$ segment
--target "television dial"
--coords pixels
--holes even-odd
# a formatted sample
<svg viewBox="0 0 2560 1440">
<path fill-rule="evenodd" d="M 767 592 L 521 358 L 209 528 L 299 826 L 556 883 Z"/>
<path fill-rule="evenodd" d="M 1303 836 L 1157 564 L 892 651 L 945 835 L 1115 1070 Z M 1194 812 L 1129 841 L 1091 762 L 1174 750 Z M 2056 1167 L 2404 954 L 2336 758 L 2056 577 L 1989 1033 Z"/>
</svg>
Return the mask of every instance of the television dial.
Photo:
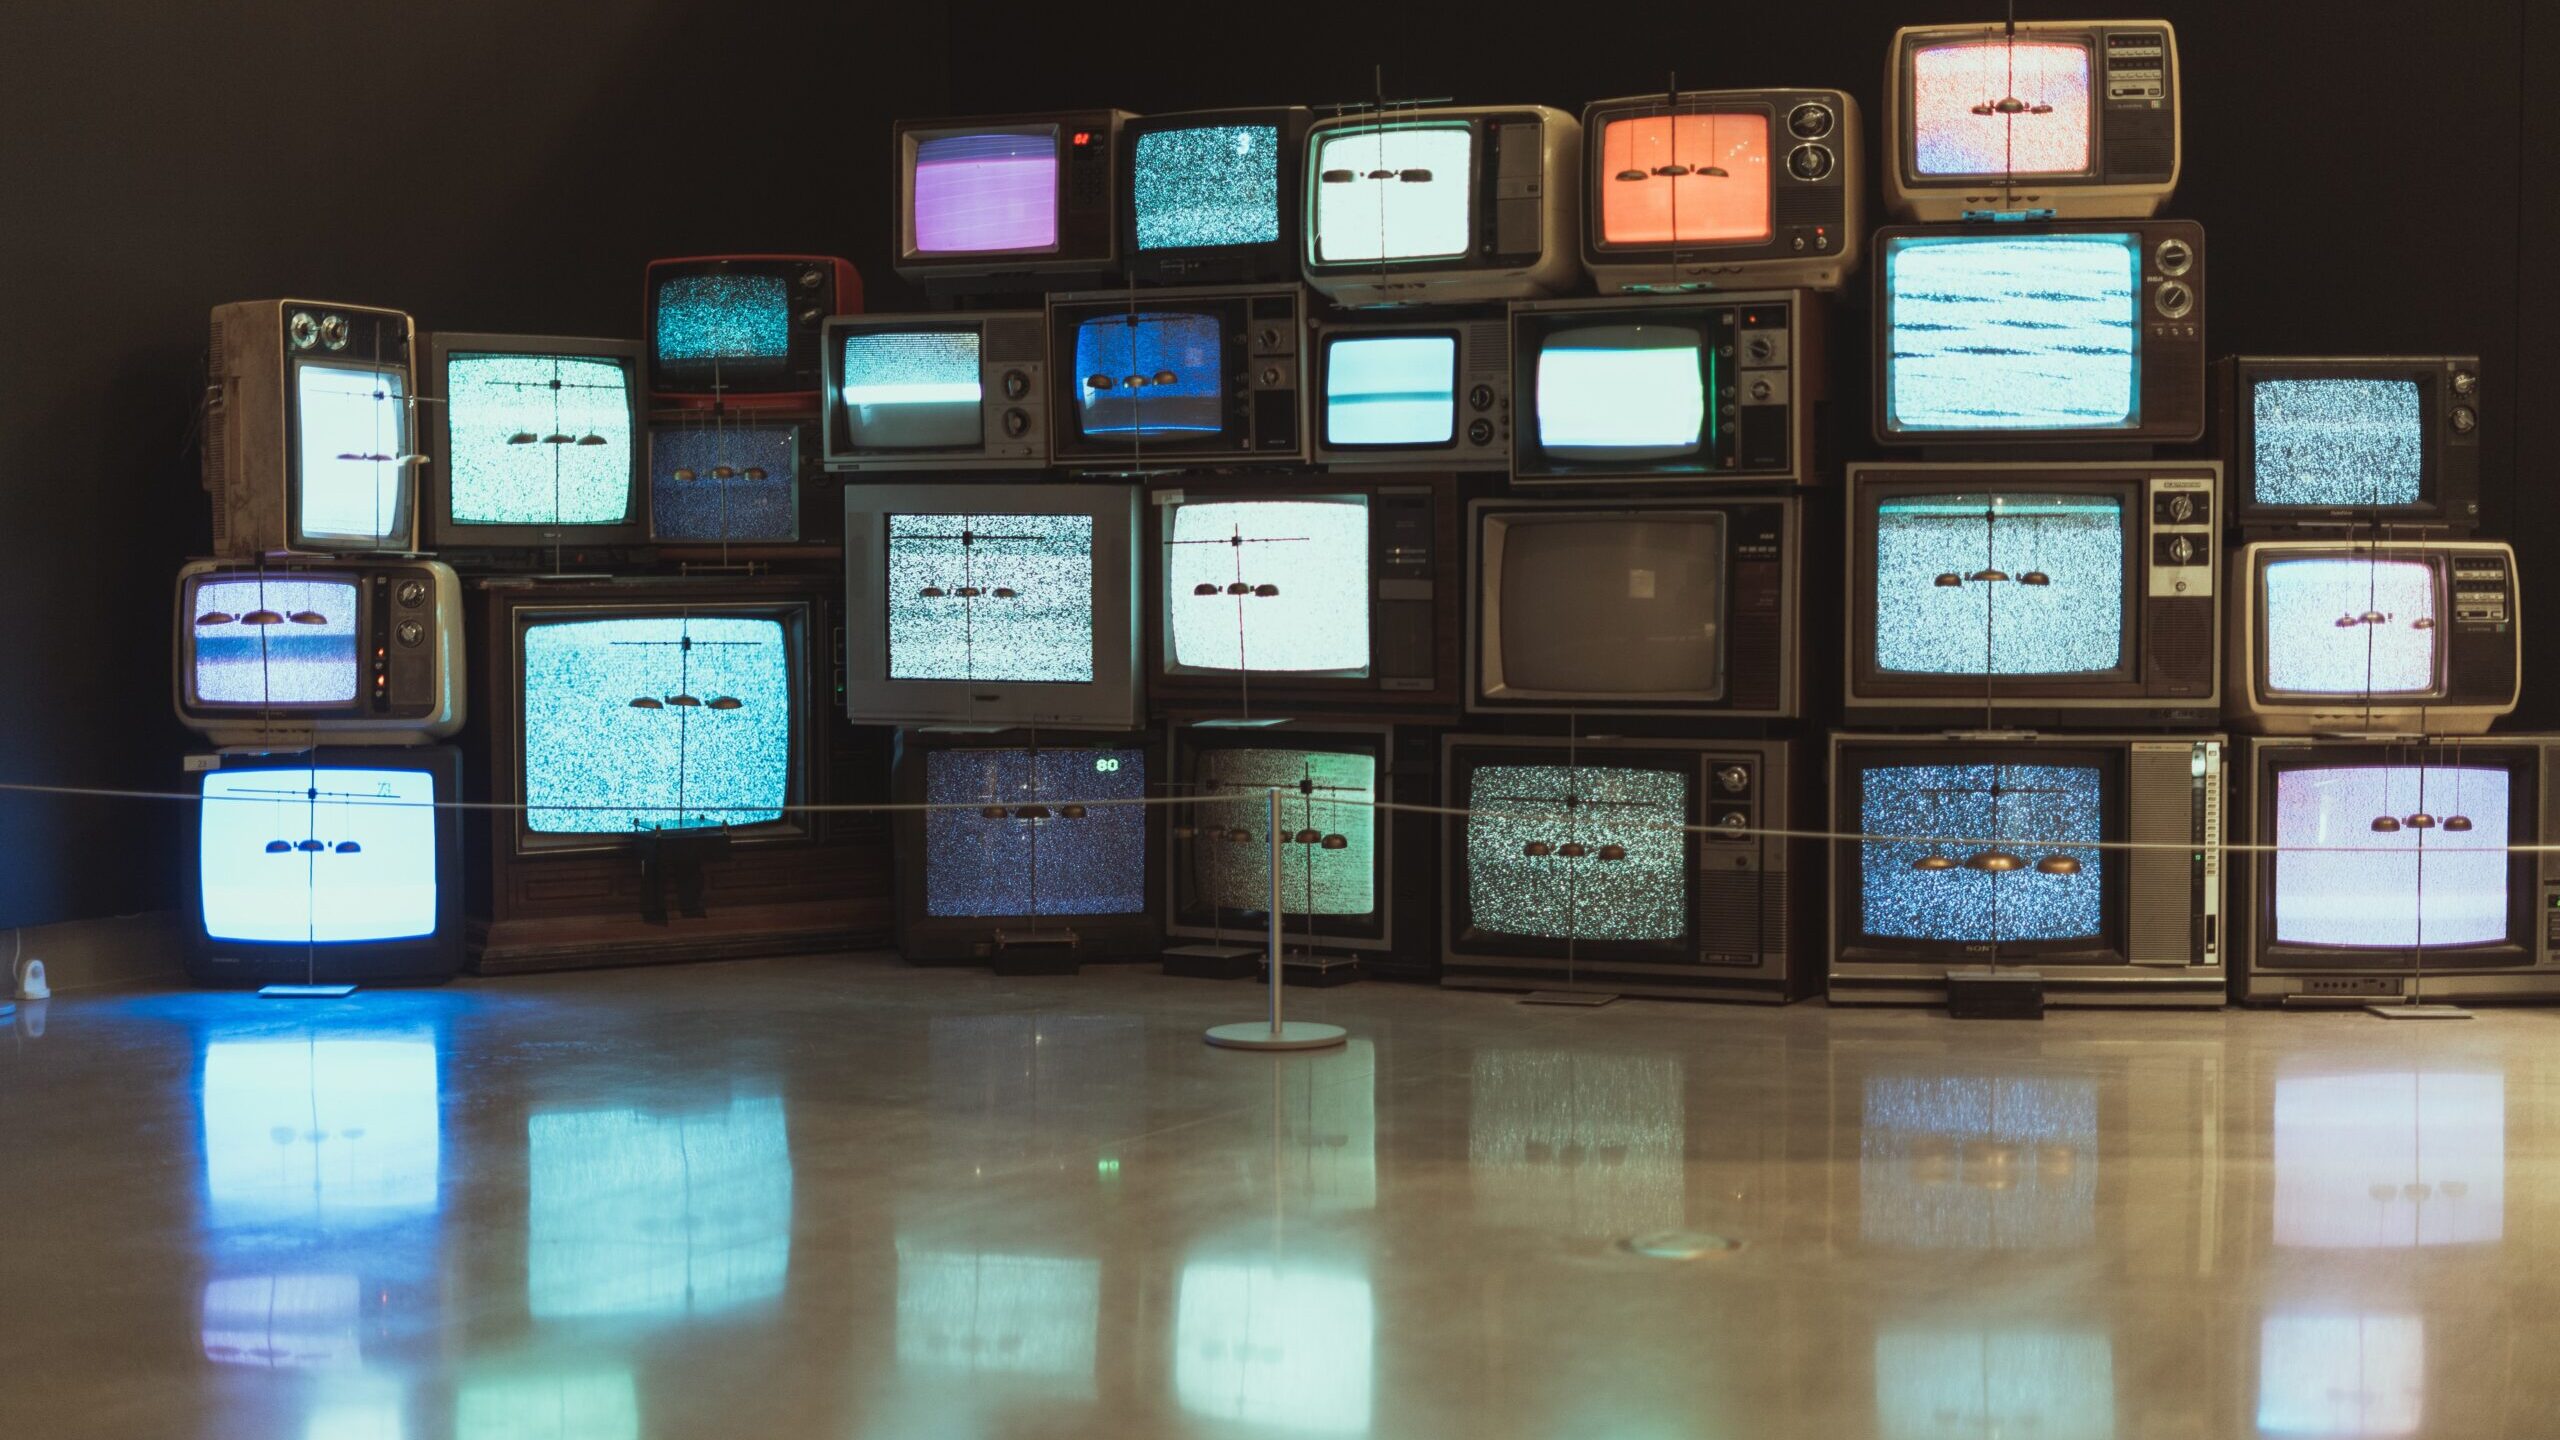
<svg viewBox="0 0 2560 1440">
<path fill-rule="evenodd" d="M 1792 109 L 1787 120 L 1789 131 L 1798 138 L 1805 140 L 1818 140 L 1828 135 L 1834 126 L 1834 116 L 1829 107 L 1813 102 L 1803 102 Z"/>
<path fill-rule="evenodd" d="M 1277 366 L 1266 366 L 1260 373 L 1261 383 L 1266 387 L 1276 387 L 1281 383 L 1283 375 Z"/>
<path fill-rule="evenodd" d="M 2468 372 L 2457 372 L 2452 379 L 2452 389 L 2455 396 L 2468 398 L 2476 392 L 2478 381 L 2477 375 Z"/>
<path fill-rule="evenodd" d="M 1834 171 L 1835 163 L 1833 153 L 1827 148 L 1819 145 L 1807 144 L 1795 147 L 1788 157 L 1788 169 L 1797 179 L 1810 182 L 1824 180 Z"/>
<path fill-rule="evenodd" d="M 804 269 L 798 277 L 798 285 L 804 289 L 815 290 L 823 283 L 824 277 L 823 272 L 815 266 Z"/>
<path fill-rule="evenodd" d="M 1772 339 L 1765 335 L 1755 335 L 1747 343 L 1747 352 L 1750 359 L 1763 362 L 1769 361 L 1775 355 L 1775 345 Z"/>
<path fill-rule="evenodd" d="M 2194 258 L 2192 248 L 2184 240 L 2173 237 L 2163 240 L 2156 248 L 2155 257 L 2158 268 L 2166 276 L 2178 276 L 2185 274 L 2192 266 Z"/>
<path fill-rule="evenodd" d="M 425 628 L 420 621 L 413 619 L 401 621 L 394 632 L 400 644 L 406 647 L 414 648 L 422 644 L 425 637 Z"/>
<path fill-rule="evenodd" d="M 825 318 L 822 312 L 814 308 L 799 312 L 798 323 L 804 327 L 813 327 L 817 325 Z"/>
<path fill-rule="evenodd" d="M 1750 396 L 1756 402 L 1766 402 L 1773 398 L 1776 390 L 1773 382 L 1764 377 L 1754 379 L 1750 384 Z"/>
<path fill-rule="evenodd" d="M 1717 818 L 1716 823 L 1719 828 L 1731 834 L 1739 834 L 1747 829 L 1750 823 L 1748 813 L 1738 810 L 1724 812 Z"/>
<path fill-rule="evenodd" d="M 416 608 L 424 603 L 427 593 L 427 587 L 423 581 L 413 579 L 402 582 L 396 592 L 397 601 L 403 608 Z"/>
<path fill-rule="evenodd" d="M 1017 408 L 1005 410 L 1002 421 L 1003 428 L 1008 438 L 1019 439 L 1026 435 L 1030 427 L 1030 421 L 1026 412 Z"/>
<path fill-rule="evenodd" d="M 1714 772 L 1718 783 L 1727 793 L 1739 793 L 1747 789 L 1750 781 L 1750 771 L 1742 765 L 1727 765 Z"/>
<path fill-rule="evenodd" d="M 2468 406 L 2455 407 L 2449 418 L 2452 428 L 2457 434 L 2470 434 L 2476 429 L 2477 421 L 2476 412 Z"/>
<path fill-rule="evenodd" d="M 1468 395 L 1470 407 L 1479 412 L 1489 410 L 1495 402 L 1495 393 L 1489 385 L 1480 383 L 1472 387 Z"/>
<path fill-rule="evenodd" d="M 1001 381 L 1001 387 L 1006 399 L 1017 401 L 1025 399 L 1030 392 L 1030 382 L 1026 372 L 1016 369 L 1005 371 Z"/>
<path fill-rule="evenodd" d="M 2188 523 L 2194 516 L 2195 504 L 2192 498 L 2188 495 L 2182 493 L 2169 496 L 2165 502 L 2166 514 L 2171 523 L 2180 524 Z"/>
<path fill-rule="evenodd" d="M 2196 551 L 2193 541 L 2187 535 L 2178 535 L 2169 538 L 2165 548 L 2167 556 L 2173 565 L 2183 566 L 2193 563 Z"/>
<path fill-rule="evenodd" d="M 317 343 L 319 331 L 318 320 L 308 312 L 296 311 L 290 317 L 288 323 L 288 336 L 293 347 L 298 350 L 307 350 Z"/>
<path fill-rule="evenodd" d="M 1470 423 L 1467 433 L 1469 442 L 1473 445 L 1480 447 L 1490 445 L 1494 438 L 1494 427 L 1488 419 L 1479 417 Z"/>
<path fill-rule="evenodd" d="M 350 339 L 351 331 L 349 323 L 343 315 L 329 314 L 320 321 L 320 335 L 322 343 L 327 349 L 335 351 L 344 349 Z"/>
<path fill-rule="evenodd" d="M 2160 286 L 2155 297 L 2156 308 L 2163 317 L 2173 320 L 2182 318 L 2192 311 L 2195 299 L 2193 290 L 2182 282 L 2168 281 Z"/>
</svg>

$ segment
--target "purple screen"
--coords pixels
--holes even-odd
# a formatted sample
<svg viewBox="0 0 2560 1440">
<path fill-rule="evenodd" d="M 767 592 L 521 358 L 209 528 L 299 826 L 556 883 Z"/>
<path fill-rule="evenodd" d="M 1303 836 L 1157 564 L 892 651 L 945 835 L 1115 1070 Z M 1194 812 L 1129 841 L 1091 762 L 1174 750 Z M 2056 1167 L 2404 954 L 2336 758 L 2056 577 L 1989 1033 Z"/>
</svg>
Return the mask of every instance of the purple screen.
<svg viewBox="0 0 2560 1440">
<path fill-rule="evenodd" d="M 1039 126 L 1011 130 L 953 133 L 916 140 L 912 191 L 914 250 L 923 254 L 959 254 L 1051 250 L 1057 245 L 1058 144 L 1054 127 Z"/>
<path fill-rule="evenodd" d="M 2280 770 L 2275 783 L 2275 925 L 2278 943 L 2341 948 L 2441 947 L 2500 943 L 2508 938 L 2509 771 L 2497 768 L 2345 766 Z M 2375 832 L 2371 822 L 2384 814 L 2402 822 L 2395 832 Z M 2448 831 L 2441 823 L 2459 814 L 2472 821 L 2469 831 Z M 2407 822 L 2420 813 L 2438 822 L 2422 828 Z"/>
</svg>

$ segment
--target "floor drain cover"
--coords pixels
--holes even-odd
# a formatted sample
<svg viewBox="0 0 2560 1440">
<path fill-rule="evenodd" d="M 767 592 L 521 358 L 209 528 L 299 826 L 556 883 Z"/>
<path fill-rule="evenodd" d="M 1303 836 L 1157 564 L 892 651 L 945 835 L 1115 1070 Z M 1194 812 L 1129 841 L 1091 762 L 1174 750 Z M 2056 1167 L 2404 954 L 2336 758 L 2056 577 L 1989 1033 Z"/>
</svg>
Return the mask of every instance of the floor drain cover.
<svg viewBox="0 0 2560 1440">
<path fill-rule="evenodd" d="M 1727 1237 L 1703 1232 L 1673 1230 L 1648 1233 L 1632 1237 L 1622 1242 L 1623 1248 L 1634 1254 L 1650 1258 L 1674 1260 L 1692 1260 L 1730 1253 L 1742 1249 L 1742 1242 Z"/>
</svg>

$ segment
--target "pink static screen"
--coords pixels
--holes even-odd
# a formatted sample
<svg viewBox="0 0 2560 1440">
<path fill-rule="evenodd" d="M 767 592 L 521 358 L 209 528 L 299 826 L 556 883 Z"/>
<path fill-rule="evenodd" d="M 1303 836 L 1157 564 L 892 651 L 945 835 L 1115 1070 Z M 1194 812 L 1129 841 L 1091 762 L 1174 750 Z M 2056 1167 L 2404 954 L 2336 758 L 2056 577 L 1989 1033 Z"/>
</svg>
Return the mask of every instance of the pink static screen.
<svg viewBox="0 0 2560 1440">
<path fill-rule="evenodd" d="M 1046 251 L 1057 248 L 1059 163 L 1056 127 L 1035 126 L 926 136 L 914 139 L 911 220 L 914 252 L 921 254 L 961 254 Z"/>
<path fill-rule="evenodd" d="M 2275 782 L 2274 922 L 2278 944 L 2344 949 L 2441 948 L 2502 943 L 2509 939 L 2509 829 L 2510 773 L 2507 769 L 2358 765 L 2279 770 Z M 2447 830 L 2442 822 L 2458 814 L 2472 821 L 2468 831 Z M 2401 823 L 2396 831 L 2376 832 L 2371 823 L 2383 815 Z M 2424 814 L 2436 822 L 2425 827 L 2409 824 L 2409 817 Z"/>
<path fill-rule="evenodd" d="M 1916 174 L 1923 176 L 2047 176 L 2084 174 L 2091 169 L 2091 56 L 2085 43 L 1986 41 L 1926 45 L 1912 53 L 1912 121 Z"/>
</svg>

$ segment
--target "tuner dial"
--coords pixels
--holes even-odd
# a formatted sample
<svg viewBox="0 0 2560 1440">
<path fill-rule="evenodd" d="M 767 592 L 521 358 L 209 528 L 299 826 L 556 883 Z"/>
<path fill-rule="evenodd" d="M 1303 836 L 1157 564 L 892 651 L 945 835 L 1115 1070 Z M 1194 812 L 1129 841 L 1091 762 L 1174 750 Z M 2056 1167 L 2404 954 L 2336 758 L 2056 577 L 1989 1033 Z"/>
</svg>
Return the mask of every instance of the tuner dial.
<svg viewBox="0 0 2560 1440">
<path fill-rule="evenodd" d="M 2188 522 L 2193 518 L 2196 508 L 2193 499 L 2185 494 L 2177 494 L 2169 497 L 2165 504 L 2166 514 L 2171 523 L 2183 524 Z"/>
<path fill-rule="evenodd" d="M 2470 434 L 2477 428 L 2477 413 L 2469 406 L 2459 406 L 2452 411 L 2449 417 L 2452 429 L 2459 434 Z"/>
<path fill-rule="evenodd" d="M 1756 402 L 1766 402 L 1772 399 L 1775 393 L 1775 385 L 1767 378 L 1756 378 L 1749 385 L 1750 398 Z"/>
<path fill-rule="evenodd" d="M 1467 395 L 1470 407 L 1479 412 L 1489 410 L 1495 402 L 1495 393 L 1489 385 L 1480 383 L 1472 387 Z"/>
<path fill-rule="evenodd" d="M 1260 383 L 1267 388 L 1274 388 L 1281 384 L 1283 376 L 1279 368 L 1275 366 L 1265 366 L 1260 373 Z"/>
<path fill-rule="evenodd" d="M 2165 548 L 2167 556 L 2173 565 L 2184 566 L 2192 563 L 2197 549 L 2190 537 L 2183 535 L 2170 537 Z"/>
<path fill-rule="evenodd" d="M 1027 397 L 1030 389 L 1030 382 L 1026 373 L 1020 370 L 1007 370 L 1001 379 L 1001 388 L 1007 399 L 1019 401 Z"/>
<path fill-rule="evenodd" d="M 294 349 L 307 351 L 317 343 L 319 332 L 318 320 L 307 311 L 295 311 L 288 320 L 288 337 Z"/>
<path fill-rule="evenodd" d="M 1748 788 L 1750 781 L 1750 771 L 1741 765 L 1727 765 L 1714 772 L 1717 783 L 1726 793 L 1740 793 Z"/>
<path fill-rule="evenodd" d="M 334 351 L 345 349 L 351 336 L 351 329 L 346 317 L 336 314 L 328 314 L 320 322 L 319 330 L 321 342 L 327 349 Z"/>
<path fill-rule="evenodd" d="M 1276 348 L 1280 340 L 1280 332 L 1275 328 L 1266 326 L 1258 332 L 1257 341 L 1259 347 L 1266 350 Z"/>
<path fill-rule="evenodd" d="M 402 582 L 397 589 L 396 596 L 398 603 L 405 608 L 416 608 L 424 603 L 427 595 L 427 588 L 424 582 L 413 579 Z"/>
<path fill-rule="evenodd" d="M 1026 412 L 1017 408 L 1005 410 L 1002 420 L 1003 429 L 1008 438 L 1019 439 L 1026 435 L 1030 427 L 1030 421 Z"/>
<path fill-rule="evenodd" d="M 1832 174 L 1835 164 L 1833 153 L 1826 147 L 1812 144 L 1798 145 L 1790 152 L 1787 163 L 1790 174 L 1801 181 L 1814 182 L 1824 180 Z"/>
<path fill-rule="evenodd" d="M 2161 284 L 2155 295 L 2155 306 L 2159 314 L 2167 319 L 2176 320 L 2188 315 L 2194 309 L 2195 297 L 2192 288 L 2179 281 L 2168 281 Z"/>
<path fill-rule="evenodd" d="M 1749 817 L 1746 812 L 1738 810 L 1724 812 L 1718 817 L 1716 823 L 1721 829 L 1731 834 L 1740 834 L 1749 827 Z"/>
<path fill-rule="evenodd" d="M 2193 267 L 2194 255 L 2192 249 L 2187 242 L 2174 237 L 2162 241 L 2155 249 L 2155 261 L 2162 274 L 2169 276 L 2181 276 Z"/>
<path fill-rule="evenodd" d="M 2457 372 L 2452 379 L 2452 389 L 2455 396 L 2467 398 L 2475 395 L 2478 385 L 2478 376 L 2469 372 Z"/>
<path fill-rule="evenodd" d="M 1470 422 L 1467 432 L 1469 443 L 1479 447 L 1490 446 L 1495 436 L 1494 428 L 1490 420 L 1479 417 Z"/>
<path fill-rule="evenodd" d="M 395 630 L 395 635 L 399 643 L 404 647 L 415 648 L 423 643 L 425 636 L 425 628 L 420 621 L 413 619 L 400 621 Z"/>
<path fill-rule="evenodd" d="M 1765 362 L 1770 360 L 1775 352 L 1775 345 L 1769 337 L 1764 335 L 1755 335 L 1747 343 L 1746 348 L 1748 357 L 1755 361 Z"/>
<path fill-rule="evenodd" d="M 798 283 L 801 288 L 815 290 L 822 284 L 824 277 L 823 272 L 814 266 L 803 270 L 798 277 Z"/>
<path fill-rule="evenodd" d="M 800 311 L 798 315 L 798 323 L 803 327 L 814 327 L 821 323 L 825 317 L 820 310 L 813 308 Z"/>
<path fill-rule="evenodd" d="M 1810 101 L 1799 104 L 1790 111 L 1787 122 L 1790 133 L 1802 140 L 1817 140 L 1829 135 L 1834 124 L 1833 112 L 1825 105 Z"/>
</svg>

